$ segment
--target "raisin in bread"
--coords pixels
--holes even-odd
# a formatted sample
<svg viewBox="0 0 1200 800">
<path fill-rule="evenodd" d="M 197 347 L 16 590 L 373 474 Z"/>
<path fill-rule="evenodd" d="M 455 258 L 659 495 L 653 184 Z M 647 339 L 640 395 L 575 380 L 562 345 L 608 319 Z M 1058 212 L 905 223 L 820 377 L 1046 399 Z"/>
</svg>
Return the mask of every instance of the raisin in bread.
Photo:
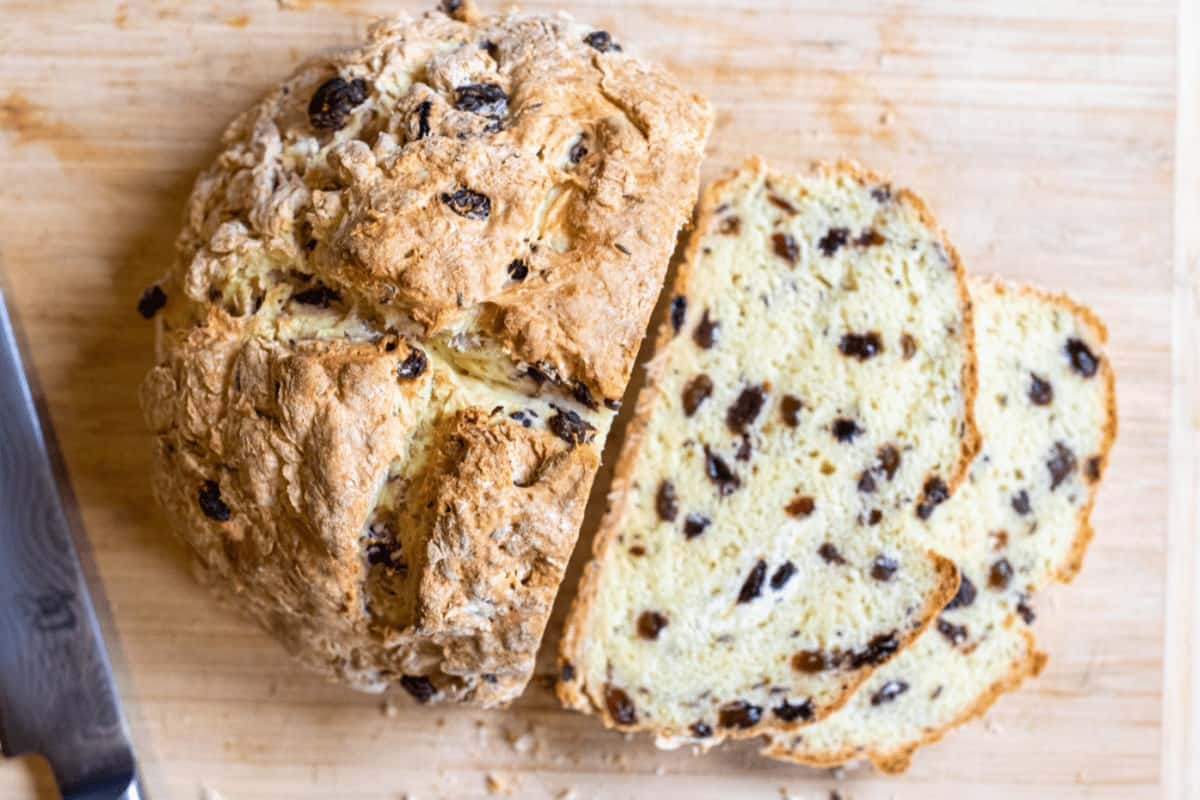
<svg viewBox="0 0 1200 800">
<path fill-rule="evenodd" d="M 1077 571 L 1092 531 L 1087 520 L 1116 430 L 1113 372 L 1102 350 L 1105 328 L 1089 310 L 1064 297 L 972 278 L 981 389 L 975 407 L 984 444 L 966 483 L 939 514 L 933 527 L 940 551 L 955 557 L 962 575 L 958 594 L 915 644 L 872 676 L 841 711 L 797 734 L 774 738 L 766 754 L 807 764 L 829 765 L 866 757 L 886 771 L 905 770 L 915 747 L 937 740 L 948 730 L 983 713 L 998 696 L 1039 671 L 1044 661 L 1026 627 L 1034 620 L 1030 594 L 1054 580 L 1069 580 Z"/>
<path fill-rule="evenodd" d="M 491 706 L 515 698 L 527 680 L 580 520 L 602 446 L 680 229 L 691 215 L 711 111 L 659 68 L 628 55 L 608 34 L 559 17 L 478 16 L 469 3 L 454 3 L 454 12 L 376 23 L 361 47 L 313 59 L 226 130 L 223 151 L 195 183 L 172 271 L 138 306 L 159 323 L 159 359 L 142 386 L 145 415 L 156 440 L 155 491 L 206 580 L 246 609 L 308 665 L 360 688 L 376 690 L 397 682 L 420 700 L 463 700 Z"/>
<path fill-rule="evenodd" d="M 956 591 L 955 567 L 925 545 L 924 523 L 958 484 L 978 444 L 971 413 L 975 376 L 970 305 L 959 260 L 920 200 L 849 162 L 819 167 L 802 178 L 768 173 L 762 161 L 750 160 L 737 174 L 709 188 L 629 436 L 618 464 L 610 506 L 568 621 L 561 650 L 560 699 L 571 708 L 600 713 L 608 726 L 655 732 L 664 746 L 677 738 L 704 742 L 790 729 L 825 717 L 880 665 L 905 648 Z"/>
</svg>

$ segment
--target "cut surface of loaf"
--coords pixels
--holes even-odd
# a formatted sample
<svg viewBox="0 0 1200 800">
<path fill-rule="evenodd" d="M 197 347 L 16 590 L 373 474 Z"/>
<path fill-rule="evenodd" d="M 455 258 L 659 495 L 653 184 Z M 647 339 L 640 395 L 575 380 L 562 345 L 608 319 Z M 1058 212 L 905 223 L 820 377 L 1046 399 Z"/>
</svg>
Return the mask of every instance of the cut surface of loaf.
<svg viewBox="0 0 1200 800">
<path fill-rule="evenodd" d="M 699 217 L 616 474 L 610 505 L 568 621 L 561 651 L 560 699 L 571 707 L 600 714 L 608 726 L 655 732 L 663 745 L 683 739 L 704 743 L 794 728 L 829 715 L 876 668 L 902 650 L 956 591 L 954 565 L 930 552 L 923 527 L 959 482 L 978 442 L 970 411 L 975 385 L 970 306 L 958 257 L 918 198 L 849 162 L 817 167 L 802 177 L 774 174 L 753 158 L 740 171 L 706 190 Z"/>
<path fill-rule="evenodd" d="M 228 128 L 216 162 L 199 177 L 190 199 L 173 270 L 143 296 L 138 310 L 159 320 L 158 360 L 142 386 L 143 409 L 156 441 L 155 490 L 175 530 L 196 559 L 201 577 L 253 615 L 309 666 L 363 689 L 399 683 L 418 699 L 504 704 L 523 689 L 579 526 L 598 457 L 681 227 L 691 215 L 711 113 L 704 100 L 684 92 L 666 72 L 627 54 L 610 35 L 562 17 L 478 16 L 470 3 L 454 3 L 455 12 L 376 22 L 363 46 L 312 59 Z"/>
<path fill-rule="evenodd" d="M 946 731 L 985 712 L 997 697 L 1038 672 L 1045 660 L 1026 627 L 1034 621 L 1031 594 L 1054 580 L 1069 580 L 1079 568 L 1091 531 L 1088 518 L 1116 431 L 1113 371 L 1103 351 L 1105 328 L 1090 311 L 1067 298 L 991 280 L 971 279 L 979 360 L 979 393 L 975 409 L 984 444 L 963 485 L 932 524 L 939 551 L 955 558 L 962 576 L 957 596 L 913 645 L 871 677 L 842 710 L 798 733 L 774 738 L 764 752 L 771 756 L 813 765 L 832 765 L 864 757 L 886 771 L 904 771 L 916 747 L 939 739 Z"/>
</svg>

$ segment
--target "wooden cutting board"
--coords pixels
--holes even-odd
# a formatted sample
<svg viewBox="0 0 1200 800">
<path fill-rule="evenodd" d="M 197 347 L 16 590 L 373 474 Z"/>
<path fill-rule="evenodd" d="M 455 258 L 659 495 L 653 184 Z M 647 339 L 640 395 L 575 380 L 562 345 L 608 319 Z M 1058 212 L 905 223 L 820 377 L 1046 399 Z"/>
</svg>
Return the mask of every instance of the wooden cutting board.
<svg viewBox="0 0 1200 800">
<path fill-rule="evenodd" d="M 760 759 L 747 743 L 699 757 L 605 731 L 594 720 L 561 710 L 540 677 L 512 711 L 422 709 L 330 686 L 294 668 L 272 641 L 196 587 L 151 498 L 146 479 L 149 448 L 135 394 L 151 358 L 151 328 L 133 312 L 140 290 L 165 270 L 186 193 L 196 173 L 214 155 L 221 128 L 312 50 L 355 41 L 373 14 L 423 10 L 433 2 L 203 2 L 1 0 L 0 13 L 0 256 L 68 461 L 108 601 L 122 682 L 154 798 L 471 798 L 506 792 L 512 797 L 702 798 L 829 798 L 1068 798 L 1200 797 L 1197 692 L 1196 520 L 1198 428 L 1195 302 L 1200 251 L 1200 19 L 1192 2 L 1069 0 L 932 0 L 928 2 L 725 0 L 528 3 L 528 10 L 566 8 L 668 66 L 718 109 L 706 179 L 757 151 L 781 168 L 847 153 L 927 196 L 971 268 L 1069 291 L 1108 321 L 1119 386 L 1120 434 L 1094 519 L 1098 535 L 1078 581 L 1041 599 L 1036 632 L 1052 659 L 1043 675 L 978 722 L 919 754 L 905 777 L 806 770 Z M 0 798 L 53 797 L 44 769 L 29 761 L 0 765 Z M 561 602 L 543 656 L 557 639 Z M 596 523 L 595 502 L 583 541 Z"/>
</svg>

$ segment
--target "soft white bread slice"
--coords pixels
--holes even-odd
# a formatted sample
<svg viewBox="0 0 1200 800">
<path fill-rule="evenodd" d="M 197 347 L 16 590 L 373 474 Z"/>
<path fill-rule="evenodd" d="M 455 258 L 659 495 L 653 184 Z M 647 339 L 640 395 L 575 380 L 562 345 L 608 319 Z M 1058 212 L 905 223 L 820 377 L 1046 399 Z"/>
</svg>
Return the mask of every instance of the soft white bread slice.
<svg viewBox="0 0 1200 800">
<path fill-rule="evenodd" d="M 934 527 L 939 551 L 954 556 L 963 575 L 958 595 L 913 646 L 872 676 L 841 711 L 799 733 L 775 738 L 765 751 L 770 756 L 815 765 L 830 765 L 865 757 L 885 771 L 904 771 L 916 747 L 940 739 L 946 731 L 984 713 L 997 697 L 1038 672 L 1044 662 L 1025 626 L 1034 620 L 1029 595 L 1053 580 L 1070 580 L 1078 570 L 1091 533 L 1088 517 L 1116 430 L 1113 372 L 1101 349 L 1106 337 L 1102 323 L 1087 309 L 1065 297 L 972 278 L 981 390 L 975 407 L 984 443 L 965 484 L 939 514 Z"/>
<path fill-rule="evenodd" d="M 740 171 L 706 190 L 689 253 L 676 284 L 669 317 L 617 469 L 611 503 L 563 636 L 560 697 L 567 706 L 599 713 L 607 726 L 711 744 L 727 738 L 790 730 L 834 712 L 874 670 L 908 645 L 957 590 L 954 564 L 930 551 L 925 523 L 962 478 L 979 442 L 971 412 L 976 383 L 970 303 L 960 262 L 920 199 L 851 163 L 817 167 L 807 176 L 770 175 L 761 160 L 749 160 Z"/>
</svg>

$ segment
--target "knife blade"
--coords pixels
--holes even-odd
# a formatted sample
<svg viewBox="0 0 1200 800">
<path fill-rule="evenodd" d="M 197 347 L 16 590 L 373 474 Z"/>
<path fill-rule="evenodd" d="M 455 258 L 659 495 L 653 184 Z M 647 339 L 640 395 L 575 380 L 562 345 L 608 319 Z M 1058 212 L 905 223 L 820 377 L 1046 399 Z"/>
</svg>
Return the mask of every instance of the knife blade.
<svg viewBox="0 0 1200 800">
<path fill-rule="evenodd" d="M 65 800 L 112 800 L 139 797 L 135 760 L 97 618 L 72 537 L 72 524 L 57 483 L 51 433 L 42 427 L 22 361 L 14 328 L 0 287 L 0 744 L 9 757 L 35 752 L 48 760 Z"/>
</svg>

